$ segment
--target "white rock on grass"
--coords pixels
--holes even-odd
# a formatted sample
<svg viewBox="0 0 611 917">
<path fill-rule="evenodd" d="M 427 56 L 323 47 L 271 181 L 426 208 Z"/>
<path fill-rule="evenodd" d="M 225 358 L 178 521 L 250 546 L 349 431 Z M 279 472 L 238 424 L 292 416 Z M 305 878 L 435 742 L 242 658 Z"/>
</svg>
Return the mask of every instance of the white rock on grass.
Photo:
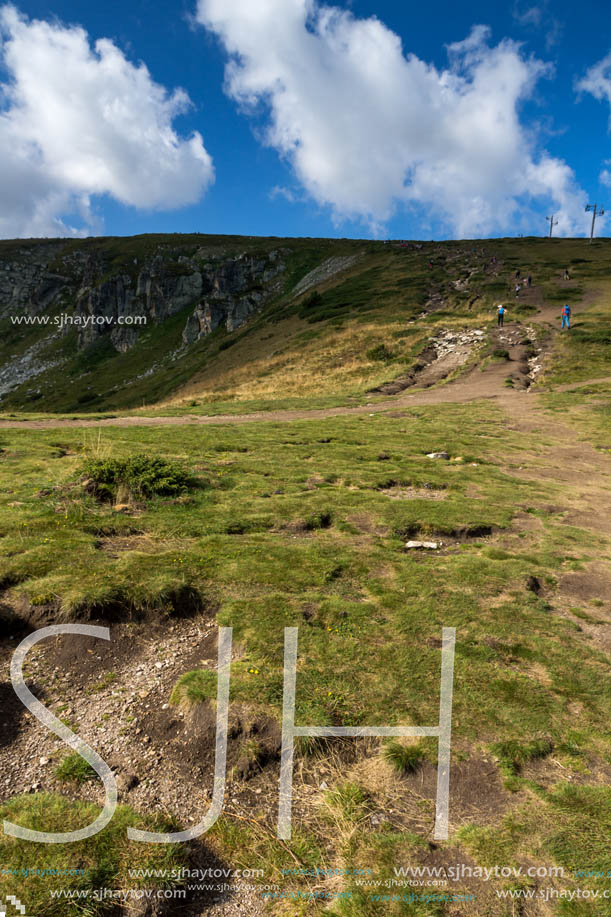
<svg viewBox="0 0 611 917">
<path fill-rule="evenodd" d="M 435 542 L 415 541 L 410 540 L 404 545 L 408 549 L 416 549 L 437 550 L 441 546 L 441 542 L 439 543 Z"/>
<path fill-rule="evenodd" d="M 427 457 L 434 459 L 444 459 L 449 460 L 450 457 L 448 453 L 444 451 L 434 452 L 427 454 Z"/>
</svg>

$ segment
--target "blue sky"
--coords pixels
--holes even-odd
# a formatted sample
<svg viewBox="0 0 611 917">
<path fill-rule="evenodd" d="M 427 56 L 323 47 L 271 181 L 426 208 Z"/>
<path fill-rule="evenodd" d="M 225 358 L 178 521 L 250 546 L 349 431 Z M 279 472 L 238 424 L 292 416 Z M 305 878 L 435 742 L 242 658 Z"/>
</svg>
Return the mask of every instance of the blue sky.
<svg viewBox="0 0 611 917">
<path fill-rule="evenodd" d="M 590 200 L 611 204 L 609 109 L 611 97 L 611 14 L 604 0 L 489 3 L 434 0 L 424 4 L 360 0 L 325 7 L 309 0 L 198 0 L 170 4 L 140 0 L 86 4 L 59 0 L 21 3 L 4 9 L 0 50 L 0 155 L 6 166 L 0 180 L 0 232 L 1 236 L 191 232 L 267 235 L 440 238 L 546 232 L 545 215 L 559 213 L 558 234 L 581 234 L 587 227 L 583 204 Z M 225 69 L 231 59 L 238 61 L 229 86 Z M 179 88 L 190 97 L 169 104 L 173 92 Z M 107 38 L 105 52 L 93 46 Z M 463 42 L 449 54 L 447 46 Z"/>
</svg>

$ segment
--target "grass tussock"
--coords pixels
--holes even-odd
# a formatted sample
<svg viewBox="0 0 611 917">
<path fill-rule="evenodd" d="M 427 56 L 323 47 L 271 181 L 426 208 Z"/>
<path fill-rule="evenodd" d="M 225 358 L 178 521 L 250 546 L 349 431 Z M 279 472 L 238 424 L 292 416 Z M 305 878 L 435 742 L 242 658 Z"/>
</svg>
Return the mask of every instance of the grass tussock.
<svg viewBox="0 0 611 917">
<path fill-rule="evenodd" d="M 96 772 L 86 760 L 79 753 L 71 753 L 64 758 L 55 770 L 55 776 L 61 781 L 77 783 L 83 783 L 96 777 Z"/>
<path fill-rule="evenodd" d="M 424 750 L 418 745 L 408 745 L 395 740 L 387 743 L 382 750 L 385 758 L 399 774 L 404 775 L 415 772 L 421 764 L 424 758 Z"/>
<path fill-rule="evenodd" d="M 519 775 L 523 766 L 530 762 L 547 757 L 553 751 L 553 742 L 548 738 L 541 738 L 526 742 L 521 742 L 517 740 L 511 740 L 493 744 L 491 750 L 498 759 L 502 773 L 509 778 Z"/>
</svg>

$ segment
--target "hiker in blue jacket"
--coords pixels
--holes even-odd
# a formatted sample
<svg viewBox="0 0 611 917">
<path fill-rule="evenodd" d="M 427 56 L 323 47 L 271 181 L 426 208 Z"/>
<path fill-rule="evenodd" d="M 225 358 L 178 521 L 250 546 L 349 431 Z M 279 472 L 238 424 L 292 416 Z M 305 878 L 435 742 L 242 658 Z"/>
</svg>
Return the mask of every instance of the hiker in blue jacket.
<svg viewBox="0 0 611 917">
<path fill-rule="evenodd" d="M 503 327 L 504 316 L 506 311 L 504 305 L 500 304 L 497 311 L 497 323 L 499 327 Z"/>
<path fill-rule="evenodd" d="M 569 305 L 565 304 L 563 307 L 561 314 L 562 320 L 561 328 L 564 329 L 565 327 L 570 330 L 570 323 L 571 309 Z"/>
</svg>

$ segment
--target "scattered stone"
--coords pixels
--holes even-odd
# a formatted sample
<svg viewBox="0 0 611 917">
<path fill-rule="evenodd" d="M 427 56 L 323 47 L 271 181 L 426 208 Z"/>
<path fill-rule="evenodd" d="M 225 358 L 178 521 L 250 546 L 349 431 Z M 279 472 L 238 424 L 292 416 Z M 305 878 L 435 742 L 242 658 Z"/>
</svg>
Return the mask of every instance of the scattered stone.
<svg viewBox="0 0 611 917">
<path fill-rule="evenodd" d="M 374 826 L 378 826 L 386 822 L 388 822 L 391 820 L 383 813 L 373 813 L 370 817 L 370 823 Z"/>
<path fill-rule="evenodd" d="M 409 540 L 404 546 L 408 549 L 414 549 L 437 550 L 441 546 L 441 542 L 437 543 L 438 542 L 413 541 Z"/>
<path fill-rule="evenodd" d="M 329 788 L 327 783 L 323 780 L 320 784 L 319 789 L 325 791 L 323 790 L 327 790 Z"/>
<path fill-rule="evenodd" d="M 444 451 L 434 452 L 427 454 L 427 457 L 433 459 L 440 459 L 449 460 L 450 457 L 448 453 Z"/>
<path fill-rule="evenodd" d="M 41 766 L 44 766 L 48 764 L 50 759 L 48 757 L 42 756 L 44 757 L 40 757 L 39 762 Z"/>
</svg>

